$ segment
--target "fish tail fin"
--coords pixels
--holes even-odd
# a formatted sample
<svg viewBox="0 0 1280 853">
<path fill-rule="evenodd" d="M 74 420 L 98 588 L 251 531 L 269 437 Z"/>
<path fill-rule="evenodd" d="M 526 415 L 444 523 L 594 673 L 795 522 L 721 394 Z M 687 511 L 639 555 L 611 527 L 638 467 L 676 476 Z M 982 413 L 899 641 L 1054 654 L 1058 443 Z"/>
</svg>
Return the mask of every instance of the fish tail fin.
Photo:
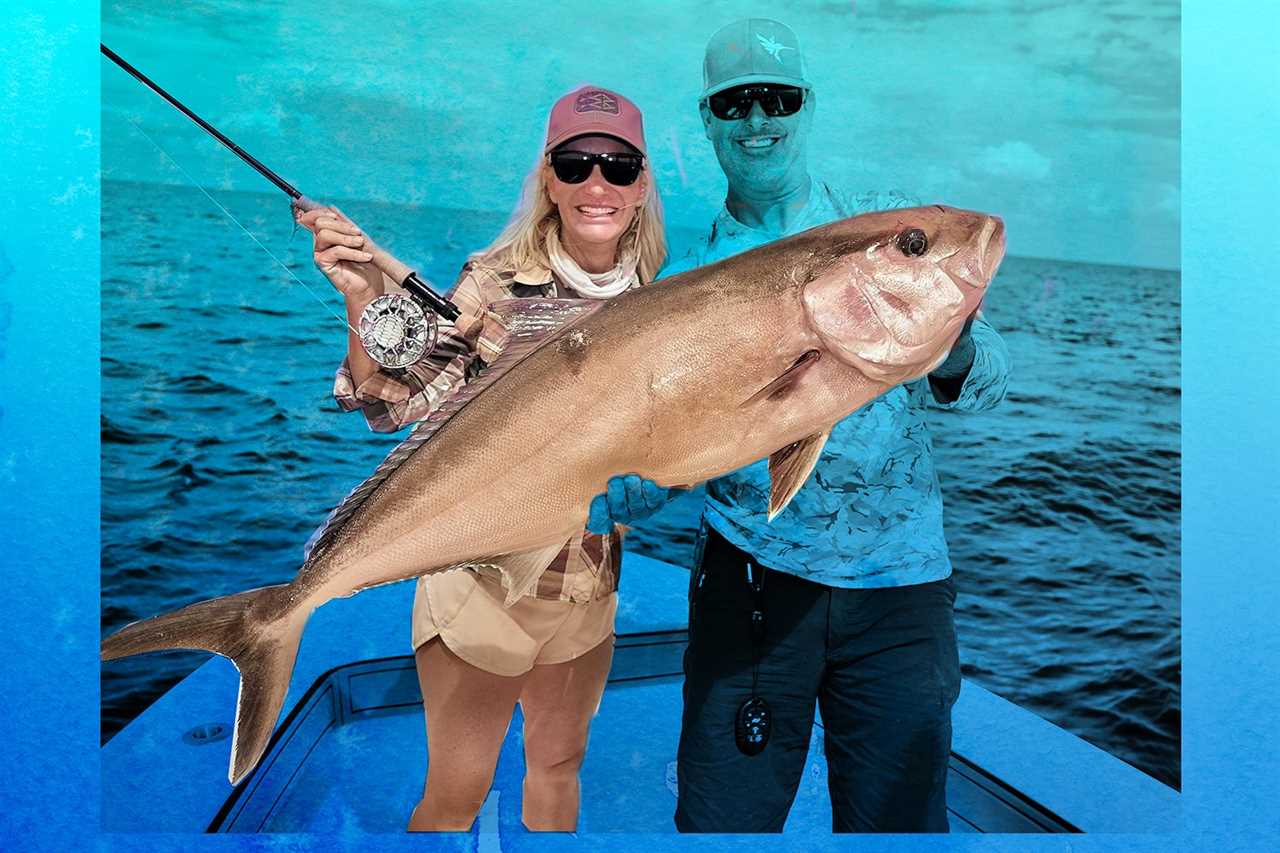
<svg viewBox="0 0 1280 853">
<path fill-rule="evenodd" d="M 201 649 L 229 658 L 241 674 L 231 752 L 229 779 L 234 785 L 257 765 L 272 734 L 287 692 L 302 632 L 311 611 L 290 606 L 283 592 L 288 585 L 276 585 L 205 601 L 129 625 L 102 641 L 101 656 L 104 661 L 146 652 L 180 649 Z"/>
</svg>

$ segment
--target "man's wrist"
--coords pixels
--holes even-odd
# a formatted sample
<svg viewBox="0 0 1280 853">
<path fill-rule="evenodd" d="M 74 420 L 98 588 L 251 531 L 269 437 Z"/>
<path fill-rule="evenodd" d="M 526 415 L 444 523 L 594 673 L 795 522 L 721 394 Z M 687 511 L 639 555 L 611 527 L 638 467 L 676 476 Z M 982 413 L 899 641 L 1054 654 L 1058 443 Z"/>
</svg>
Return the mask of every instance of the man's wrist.
<svg viewBox="0 0 1280 853">
<path fill-rule="evenodd" d="M 971 369 L 976 357 L 976 348 L 971 337 L 966 335 L 954 346 L 944 361 L 929 375 L 937 379 L 948 380 L 965 377 Z"/>
</svg>

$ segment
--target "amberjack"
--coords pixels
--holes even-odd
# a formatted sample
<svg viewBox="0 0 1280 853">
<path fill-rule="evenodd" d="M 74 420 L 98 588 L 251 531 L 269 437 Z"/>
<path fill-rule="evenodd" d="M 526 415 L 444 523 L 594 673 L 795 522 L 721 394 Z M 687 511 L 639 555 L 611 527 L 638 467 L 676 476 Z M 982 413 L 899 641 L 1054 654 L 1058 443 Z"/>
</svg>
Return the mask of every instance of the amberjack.
<svg viewBox="0 0 1280 853">
<path fill-rule="evenodd" d="M 667 487 L 691 486 L 768 457 L 773 489 L 766 512 L 772 520 L 806 481 L 834 424 L 896 385 L 921 377 L 941 363 L 979 304 L 1005 252 L 1004 227 L 998 217 L 938 205 L 858 215 L 605 300 L 512 299 L 490 307 L 510 330 L 500 356 L 478 376 L 441 403 L 329 517 L 307 544 L 302 566 L 292 581 L 197 603 L 126 627 L 102 641 L 102 660 L 158 650 L 201 649 L 231 658 L 241 675 L 228 779 L 234 784 L 255 767 L 267 746 L 286 694 L 303 628 L 315 607 L 375 586 L 468 566 L 492 565 L 500 568 L 509 605 L 530 588 L 571 536 L 583 530 L 591 500 L 612 476 L 633 472 Z"/>
</svg>

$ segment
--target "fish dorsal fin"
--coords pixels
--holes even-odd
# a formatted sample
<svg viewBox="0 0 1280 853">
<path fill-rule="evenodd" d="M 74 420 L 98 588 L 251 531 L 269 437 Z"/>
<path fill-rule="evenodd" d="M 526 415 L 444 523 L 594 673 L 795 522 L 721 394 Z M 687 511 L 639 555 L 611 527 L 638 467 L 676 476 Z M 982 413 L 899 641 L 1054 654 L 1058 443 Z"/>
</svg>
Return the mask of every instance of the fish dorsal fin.
<svg viewBox="0 0 1280 853">
<path fill-rule="evenodd" d="M 829 428 L 820 433 L 816 433 L 778 450 L 769 457 L 768 467 L 771 481 L 771 490 L 767 520 L 772 521 L 787 505 L 809 477 L 831 432 Z"/>
<path fill-rule="evenodd" d="M 745 407 L 766 399 L 777 399 L 789 392 L 805 373 L 818 362 L 821 356 L 819 350 L 808 350 L 796 359 L 790 367 L 780 375 L 741 403 L 739 407 Z"/>
<path fill-rule="evenodd" d="M 508 299 L 490 303 L 488 310 L 498 318 L 509 331 L 508 343 L 533 337 L 542 339 L 593 313 L 604 305 L 604 299 L 570 299 L 537 297 Z M 503 352 L 493 366 L 502 363 L 509 347 L 504 347 Z"/>
<path fill-rule="evenodd" d="M 325 521 L 311 536 L 304 547 L 304 560 L 309 560 L 328 545 L 342 525 L 382 483 L 472 400 L 564 329 L 591 314 L 604 304 L 603 300 L 531 298 L 504 300 L 493 303 L 488 308 L 508 330 L 498 357 L 476 377 L 444 396 L 434 411 L 415 426 L 409 436 L 396 446 L 368 478 L 353 490 L 334 508 Z"/>
</svg>

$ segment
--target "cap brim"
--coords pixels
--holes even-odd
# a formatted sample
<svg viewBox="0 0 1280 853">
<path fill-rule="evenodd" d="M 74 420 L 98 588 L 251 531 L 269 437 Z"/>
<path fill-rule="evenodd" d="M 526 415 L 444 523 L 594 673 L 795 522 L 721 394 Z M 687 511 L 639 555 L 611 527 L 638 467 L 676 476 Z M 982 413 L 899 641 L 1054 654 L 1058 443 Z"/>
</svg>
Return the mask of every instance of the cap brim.
<svg viewBox="0 0 1280 853">
<path fill-rule="evenodd" d="M 732 78 L 722 81 L 707 89 L 699 97 L 699 101 L 704 100 L 717 93 L 740 86 L 755 83 L 770 83 L 782 85 L 797 86 L 811 91 L 812 86 L 807 80 L 762 73 L 753 73 Z"/>
<path fill-rule="evenodd" d="M 647 152 L 642 142 L 628 138 L 618 132 L 615 125 L 589 124 L 579 125 L 547 141 L 544 147 L 544 153 L 548 153 L 559 145 L 572 140 L 586 136 L 600 135 L 616 139 L 625 143 L 635 149 L 643 155 L 647 156 Z"/>
</svg>

